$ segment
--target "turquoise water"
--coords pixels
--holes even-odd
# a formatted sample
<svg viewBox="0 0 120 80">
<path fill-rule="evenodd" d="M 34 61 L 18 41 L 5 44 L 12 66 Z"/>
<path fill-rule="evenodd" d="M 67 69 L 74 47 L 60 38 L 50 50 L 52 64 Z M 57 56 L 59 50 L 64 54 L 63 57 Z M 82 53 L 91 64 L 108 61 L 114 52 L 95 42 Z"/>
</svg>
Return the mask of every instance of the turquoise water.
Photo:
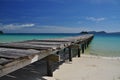
<svg viewBox="0 0 120 80">
<path fill-rule="evenodd" d="M 71 34 L 73 33 L 69 34 L 50 34 L 46 33 L 44 34 L 8 34 L 0 35 L 0 43 L 8 42 L 12 42 L 21 41 L 27 40 L 40 39 L 47 39 L 58 38 L 63 38 L 64 37 L 75 36 L 79 34 Z"/>
<path fill-rule="evenodd" d="M 89 46 L 89 47 L 86 51 L 86 53 L 96 55 L 105 56 L 120 57 L 120 34 L 96 34 L 94 38 Z M 65 37 L 76 36 L 80 34 L 3 34 L 5 35 L 0 35 L 0 43 L 7 42 L 11 42 L 22 41 L 26 40 L 39 39 L 46 39 L 57 38 L 61 38 Z"/>
<path fill-rule="evenodd" d="M 96 34 L 94 38 L 89 46 L 89 48 L 87 50 L 89 54 L 98 55 L 103 56 L 116 57 L 120 57 L 120 34 Z"/>
</svg>

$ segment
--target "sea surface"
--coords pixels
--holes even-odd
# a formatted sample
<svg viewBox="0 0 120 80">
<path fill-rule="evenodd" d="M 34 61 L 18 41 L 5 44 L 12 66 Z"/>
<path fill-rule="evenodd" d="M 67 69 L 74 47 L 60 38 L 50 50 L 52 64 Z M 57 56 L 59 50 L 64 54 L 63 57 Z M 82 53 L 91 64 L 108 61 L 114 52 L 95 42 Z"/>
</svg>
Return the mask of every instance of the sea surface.
<svg viewBox="0 0 120 80">
<path fill-rule="evenodd" d="M 85 52 L 85 53 L 95 55 L 97 55 L 111 57 L 120 57 L 120 34 L 95 34 L 95 35 L 91 43 Z M 48 39 L 57 38 L 61 38 L 75 36 L 79 35 L 81 34 L 71 33 L 67 34 L 63 33 L 51 34 L 46 33 L 44 34 L 6 34 L 0 35 L 0 43 L 13 42 L 28 40 L 37 39 Z"/>
<path fill-rule="evenodd" d="M 30 33 L 26 34 L 27 33 L 8 33 L 6 34 L 1 34 L 0 37 L 0 43 L 11 42 L 23 41 L 27 40 L 40 39 L 40 40 L 43 39 L 51 39 L 55 38 L 53 39 L 57 38 L 61 38 L 74 36 L 81 35 L 79 34 L 75 33 L 77 34 L 73 33 L 68 33 L 70 34 L 64 33 L 40 33 L 36 34 L 38 33 L 32 33 L 34 34 Z"/>
<path fill-rule="evenodd" d="M 95 34 L 94 38 L 89 46 L 89 47 L 86 52 L 89 54 L 97 55 L 109 57 L 120 57 L 120 34 L 114 33 L 115 34 L 110 33 L 108 34 Z"/>
</svg>

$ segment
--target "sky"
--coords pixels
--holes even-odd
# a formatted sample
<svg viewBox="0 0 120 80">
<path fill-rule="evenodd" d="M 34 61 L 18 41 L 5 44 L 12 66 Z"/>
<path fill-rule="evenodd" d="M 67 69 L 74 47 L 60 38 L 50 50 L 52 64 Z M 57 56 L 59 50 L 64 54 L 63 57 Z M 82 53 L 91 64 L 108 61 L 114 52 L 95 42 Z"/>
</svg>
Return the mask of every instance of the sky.
<svg viewBox="0 0 120 80">
<path fill-rule="evenodd" d="M 97 31 L 116 32 L 120 32 L 120 0 L 0 0 L 0 30 L 4 31 L 6 33 L 78 33 L 82 31 Z"/>
</svg>

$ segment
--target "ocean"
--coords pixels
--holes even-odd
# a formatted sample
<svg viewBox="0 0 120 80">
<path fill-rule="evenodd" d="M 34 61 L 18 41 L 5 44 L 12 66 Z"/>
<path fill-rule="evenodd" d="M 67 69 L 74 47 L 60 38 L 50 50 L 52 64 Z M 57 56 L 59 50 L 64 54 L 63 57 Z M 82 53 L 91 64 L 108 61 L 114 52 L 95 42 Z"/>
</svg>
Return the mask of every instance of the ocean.
<svg viewBox="0 0 120 80">
<path fill-rule="evenodd" d="M 94 38 L 89 46 L 89 47 L 86 52 L 86 53 L 90 54 L 103 56 L 110 57 L 120 57 L 120 34 L 114 33 L 113 34 L 111 33 L 107 34 L 95 34 Z"/>
<path fill-rule="evenodd" d="M 75 33 L 77 34 L 73 33 L 27 33 L 29 34 L 23 33 L 10 33 L 6 34 L 1 34 L 0 37 L 0 43 L 11 42 L 23 41 L 27 40 L 40 39 L 47 39 L 60 38 L 68 37 L 80 35 L 80 34 Z"/>
<path fill-rule="evenodd" d="M 85 52 L 87 54 L 97 55 L 111 57 L 120 57 L 120 34 L 95 34 L 95 35 L 91 43 Z M 50 34 L 48 33 L 45 33 L 41 34 L 4 34 L 0 35 L 0 43 L 13 42 L 28 40 L 37 39 L 48 39 L 57 38 L 61 38 L 75 36 L 79 35 L 81 34 L 73 33 L 68 33 L 70 34 L 63 33 L 59 33 L 53 34 L 55 33 Z"/>
</svg>

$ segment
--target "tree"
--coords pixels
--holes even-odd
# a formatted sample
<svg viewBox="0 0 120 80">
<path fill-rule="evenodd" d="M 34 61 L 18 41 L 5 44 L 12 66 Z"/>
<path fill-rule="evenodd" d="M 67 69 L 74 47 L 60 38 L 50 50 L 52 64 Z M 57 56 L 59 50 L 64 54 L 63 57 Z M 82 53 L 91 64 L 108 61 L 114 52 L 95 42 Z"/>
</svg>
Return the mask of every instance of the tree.
<svg viewBox="0 0 120 80">
<path fill-rule="evenodd" d="M 88 34 L 88 32 L 86 31 L 82 31 L 81 34 Z"/>
<path fill-rule="evenodd" d="M 3 31 L 0 31 L 0 34 L 3 34 Z"/>
</svg>

